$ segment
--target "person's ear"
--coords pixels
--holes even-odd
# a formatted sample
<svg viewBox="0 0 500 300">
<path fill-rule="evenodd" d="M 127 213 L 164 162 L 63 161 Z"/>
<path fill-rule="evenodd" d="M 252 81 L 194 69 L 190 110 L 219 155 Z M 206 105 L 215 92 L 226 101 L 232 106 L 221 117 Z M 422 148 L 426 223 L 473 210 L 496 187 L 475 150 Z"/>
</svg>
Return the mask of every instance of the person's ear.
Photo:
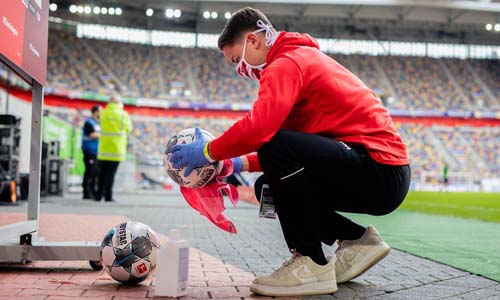
<svg viewBox="0 0 500 300">
<path fill-rule="evenodd" d="M 252 46 L 253 48 L 258 49 L 260 46 L 260 41 L 258 37 L 255 33 L 249 33 L 247 36 L 247 44 L 253 45 Z"/>
</svg>

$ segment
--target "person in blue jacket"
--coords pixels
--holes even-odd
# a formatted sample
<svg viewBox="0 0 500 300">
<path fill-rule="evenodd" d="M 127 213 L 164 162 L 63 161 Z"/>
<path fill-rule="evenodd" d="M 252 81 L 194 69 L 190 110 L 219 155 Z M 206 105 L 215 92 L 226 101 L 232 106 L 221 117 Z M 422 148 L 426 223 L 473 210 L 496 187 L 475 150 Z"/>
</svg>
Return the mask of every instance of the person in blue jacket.
<svg viewBox="0 0 500 300">
<path fill-rule="evenodd" d="M 96 105 L 91 108 L 92 115 L 86 121 L 83 127 L 82 142 L 82 148 L 85 167 L 85 171 L 82 184 L 83 190 L 83 199 L 93 199 L 96 193 L 97 173 L 97 160 L 98 142 L 100 135 L 100 127 L 99 122 L 101 107 Z"/>
</svg>

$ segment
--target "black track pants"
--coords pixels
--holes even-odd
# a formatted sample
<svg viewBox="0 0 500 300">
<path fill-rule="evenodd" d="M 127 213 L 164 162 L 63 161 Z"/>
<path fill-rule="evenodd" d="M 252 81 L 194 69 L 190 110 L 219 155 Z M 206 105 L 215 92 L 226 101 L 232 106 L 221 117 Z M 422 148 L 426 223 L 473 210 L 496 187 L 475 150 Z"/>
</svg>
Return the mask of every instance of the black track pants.
<svg viewBox="0 0 500 300">
<path fill-rule="evenodd" d="M 97 194 L 95 198 L 100 200 L 104 194 L 105 201 L 111 201 L 113 198 L 113 188 L 115 176 L 119 165 L 119 161 L 112 161 L 98 160 L 99 169 L 98 184 L 98 189 Z"/>
<path fill-rule="evenodd" d="M 256 194 L 259 198 L 263 182 L 269 184 L 276 205 L 276 209 L 286 242 L 290 249 L 295 249 L 303 255 L 310 249 L 321 249 L 321 242 L 331 246 L 336 240 L 351 240 L 360 238 L 366 228 L 357 224 L 337 212 L 344 212 L 377 215 L 385 215 L 395 210 L 403 201 L 409 188 L 411 173 L 409 166 L 394 166 L 378 164 L 371 158 L 363 147 L 346 144 L 330 138 L 299 132 L 281 130 L 267 143 L 258 150 L 258 157 L 264 173 L 255 184 Z"/>
<path fill-rule="evenodd" d="M 85 163 L 85 170 L 82 184 L 83 190 L 83 197 L 93 197 L 96 193 L 97 171 L 97 155 L 87 152 L 83 151 L 84 165 Z"/>
</svg>

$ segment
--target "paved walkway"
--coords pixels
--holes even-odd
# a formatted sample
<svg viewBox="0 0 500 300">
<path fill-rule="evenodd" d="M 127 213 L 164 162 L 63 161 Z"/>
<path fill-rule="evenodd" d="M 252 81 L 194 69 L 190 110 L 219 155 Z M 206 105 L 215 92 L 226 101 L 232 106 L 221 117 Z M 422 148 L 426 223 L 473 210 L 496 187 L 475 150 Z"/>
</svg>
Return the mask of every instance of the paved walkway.
<svg viewBox="0 0 500 300">
<path fill-rule="evenodd" d="M 77 195 L 60 198 L 44 199 L 42 206 L 41 233 L 48 240 L 100 240 L 107 230 L 125 218 L 142 222 L 150 226 L 160 234 L 166 234 L 169 229 L 184 225 L 189 227 L 184 236 L 192 244 L 190 262 L 190 295 L 180 299 L 270 299 L 251 294 L 248 287 L 254 277 L 270 273 L 289 257 L 277 220 L 258 219 L 256 207 L 243 203 L 236 208 L 229 208 L 226 215 L 232 219 L 238 228 L 238 235 L 230 235 L 220 230 L 188 207 L 178 195 L 135 194 L 122 196 L 119 204 L 97 203 L 77 199 Z M 500 299 L 500 283 L 438 263 L 395 250 L 387 258 L 364 275 L 352 282 L 340 286 L 336 294 L 303 298 L 308 299 Z M 27 266 L 11 265 L 0 265 L 0 299 L 72 299 L 76 298 L 101 299 L 142 299 L 154 296 L 154 275 L 138 286 L 124 286 L 113 281 L 104 273 L 91 270 L 87 262 L 35 262 Z M 0 206 L 0 225 L 22 218 L 26 207 L 22 205 L 17 207 Z M 334 253 L 334 247 L 324 247 L 328 256 Z M 282 297 L 278 299 L 301 299 Z"/>
<path fill-rule="evenodd" d="M 457 267 L 486 277 L 500 282 L 500 223 L 488 222 L 462 218 L 413 212 L 402 210 L 398 210 L 397 212 L 383 217 L 378 217 L 363 215 L 348 215 L 354 220 L 364 224 L 373 224 L 391 246 L 396 248 Z"/>
</svg>

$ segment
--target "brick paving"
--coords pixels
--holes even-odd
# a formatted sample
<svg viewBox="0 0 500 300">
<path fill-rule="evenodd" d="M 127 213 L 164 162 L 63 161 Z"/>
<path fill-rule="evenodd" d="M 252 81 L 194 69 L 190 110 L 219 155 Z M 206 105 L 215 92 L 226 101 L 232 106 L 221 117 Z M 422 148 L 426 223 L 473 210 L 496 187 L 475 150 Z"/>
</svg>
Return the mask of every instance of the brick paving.
<svg viewBox="0 0 500 300">
<path fill-rule="evenodd" d="M 113 204 L 79 200 L 76 195 L 68 195 L 64 199 L 54 198 L 44 199 L 41 208 L 42 213 L 40 234 L 50 241 L 100 240 L 107 230 L 126 218 L 142 222 L 150 226 L 160 234 L 166 234 L 168 230 L 184 225 L 189 225 L 184 237 L 191 243 L 189 278 L 189 295 L 179 299 L 271 299 L 253 294 L 248 289 L 253 278 L 269 273 L 290 257 L 283 239 L 278 221 L 258 218 L 256 208 L 246 203 L 239 204 L 237 208 L 228 208 L 226 215 L 233 220 L 238 229 L 238 235 L 230 235 L 218 229 L 194 211 L 175 193 L 158 195 L 158 193 L 120 195 L 121 203 Z M 399 251 L 393 250 L 387 258 L 364 275 L 350 283 L 339 285 L 339 290 L 331 295 L 302 297 L 306 299 L 500 299 L 500 283 L 432 261 Z M 86 262 L 34 262 L 27 265 L 0 265 L 0 299 L 108 299 L 141 299 L 154 297 L 154 276 L 150 276 L 146 281 L 136 286 L 125 286 L 115 282 L 102 271 L 93 271 Z M 22 205 L 15 207 L 0 207 L 0 224 L 10 223 L 23 218 L 26 207 Z M 334 247 L 323 247 L 328 256 L 334 254 Z M 279 299 L 303 299 L 300 297 L 279 297 Z"/>
</svg>

